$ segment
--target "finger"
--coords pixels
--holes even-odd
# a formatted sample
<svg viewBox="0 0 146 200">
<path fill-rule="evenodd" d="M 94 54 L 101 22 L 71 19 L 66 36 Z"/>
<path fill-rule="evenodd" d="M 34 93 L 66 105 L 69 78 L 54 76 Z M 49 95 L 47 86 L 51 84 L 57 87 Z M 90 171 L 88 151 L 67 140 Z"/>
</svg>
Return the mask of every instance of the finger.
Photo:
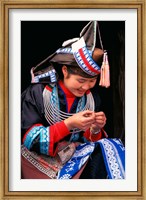
<svg viewBox="0 0 146 200">
<path fill-rule="evenodd" d="M 96 121 L 88 121 L 90 122 L 86 122 L 85 125 L 90 126 L 91 126 L 96 123 L 94 122 Z M 96 124 L 97 126 L 97 123 Z"/>
<path fill-rule="evenodd" d="M 103 126 L 106 124 L 106 120 L 96 120 L 96 122 L 94 124 L 98 125 Z"/>
<path fill-rule="evenodd" d="M 96 119 L 96 123 L 104 123 L 105 121 L 106 120 L 102 120 L 98 119 L 97 121 Z"/>
<path fill-rule="evenodd" d="M 87 130 L 91 127 L 91 124 L 86 125 L 88 124 L 84 125 L 86 126 L 82 126 L 82 130 L 86 131 Z"/>
<path fill-rule="evenodd" d="M 100 120 L 104 120 L 102 121 L 106 120 L 106 117 L 102 116 L 95 116 L 95 119 Z"/>
<path fill-rule="evenodd" d="M 83 111 L 82 113 L 84 117 L 88 117 L 94 114 L 95 115 L 93 111 L 87 110 Z"/>
<path fill-rule="evenodd" d="M 96 120 L 96 123 L 99 124 L 105 124 L 106 122 L 106 120 Z"/>
<path fill-rule="evenodd" d="M 99 117 L 95 117 L 96 122 L 97 121 L 101 121 L 106 122 L 106 117 L 105 117 L 97 116 Z"/>
<path fill-rule="evenodd" d="M 99 120 L 106 121 L 106 117 L 104 116 L 95 116 L 96 121 Z"/>
<path fill-rule="evenodd" d="M 90 113 L 91 114 L 87 113 L 83 114 L 83 118 L 87 120 L 93 120 L 94 119 L 95 121 L 95 113 L 94 112 Z"/>
<path fill-rule="evenodd" d="M 98 116 L 105 116 L 104 112 L 100 111 L 102 112 L 96 112 L 95 115 Z"/>
<path fill-rule="evenodd" d="M 84 118 L 83 121 L 85 124 L 89 124 L 90 122 L 90 124 L 95 123 L 95 119 L 90 117 L 86 118 Z"/>
</svg>

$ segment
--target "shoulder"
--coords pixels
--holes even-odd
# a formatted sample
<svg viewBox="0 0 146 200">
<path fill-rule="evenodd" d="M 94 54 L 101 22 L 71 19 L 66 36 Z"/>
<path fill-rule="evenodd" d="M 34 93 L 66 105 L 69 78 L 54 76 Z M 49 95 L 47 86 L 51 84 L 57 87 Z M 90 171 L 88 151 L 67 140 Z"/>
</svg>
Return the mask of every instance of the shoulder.
<svg viewBox="0 0 146 200">
<path fill-rule="evenodd" d="M 28 88 L 23 91 L 22 96 L 21 94 L 22 100 L 24 98 L 28 100 L 31 98 L 35 97 L 36 95 L 40 95 L 42 92 L 45 86 L 46 85 L 40 84 L 31 84 Z"/>
<path fill-rule="evenodd" d="M 52 90 L 54 86 L 49 84 L 45 84 L 40 83 L 36 84 L 32 84 L 23 92 L 21 96 L 22 100 L 24 100 L 24 99 L 28 101 L 31 100 L 31 101 L 34 100 L 41 98 L 42 98 L 43 93 L 44 89 L 46 89 L 50 91 L 52 91 Z"/>
</svg>

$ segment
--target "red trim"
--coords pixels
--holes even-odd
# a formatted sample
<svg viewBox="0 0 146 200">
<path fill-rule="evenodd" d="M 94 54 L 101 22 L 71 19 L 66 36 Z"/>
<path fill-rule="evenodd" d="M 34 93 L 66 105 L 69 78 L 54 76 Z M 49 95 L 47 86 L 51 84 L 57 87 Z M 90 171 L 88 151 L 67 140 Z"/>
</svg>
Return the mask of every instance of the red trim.
<svg viewBox="0 0 146 200">
<path fill-rule="evenodd" d="M 62 81 L 60 79 L 59 84 L 60 86 L 64 93 L 65 93 L 67 102 L 68 112 L 69 112 L 76 97 L 71 91 L 67 88 L 66 87 Z"/>
<path fill-rule="evenodd" d="M 66 126 L 63 120 L 62 122 L 58 122 L 55 124 L 51 126 L 50 127 L 50 131 L 49 129 L 50 133 L 50 141 L 49 152 L 48 152 L 50 156 L 55 156 L 55 152 L 56 153 L 54 148 L 54 144 L 58 142 L 68 135 L 70 134 L 70 132 Z"/>
<path fill-rule="evenodd" d="M 64 84 L 60 79 L 59 84 L 61 88 L 64 92 L 67 97 L 72 98 L 76 98 L 76 97 Z"/>
<path fill-rule="evenodd" d="M 27 136 L 27 135 L 30 131 L 32 129 L 36 126 L 42 126 L 42 124 L 34 124 L 33 126 L 28 129 L 23 138 L 23 144 L 25 140 Z"/>
<path fill-rule="evenodd" d="M 87 90 L 86 92 L 86 96 L 87 95 L 92 92 L 89 90 Z"/>
<path fill-rule="evenodd" d="M 102 137 L 102 132 L 100 131 L 99 133 L 95 134 L 91 134 L 91 139 L 94 143 L 95 142 L 101 139 Z"/>
<path fill-rule="evenodd" d="M 81 57 L 85 64 L 88 68 L 89 70 L 97 74 L 101 73 L 100 72 L 96 70 L 90 65 L 88 61 L 87 61 L 82 49 L 79 49 L 79 52 Z"/>
<path fill-rule="evenodd" d="M 86 130 L 84 133 L 84 137 L 88 140 L 94 142 L 95 142 L 103 138 L 107 138 L 108 136 L 104 130 L 102 128 L 100 132 L 96 134 L 92 134 L 90 133 L 90 129 Z"/>
<path fill-rule="evenodd" d="M 45 88 L 51 92 L 52 92 L 52 88 L 47 85 L 46 86 Z"/>
<path fill-rule="evenodd" d="M 53 156 L 54 142 L 54 137 L 53 139 L 54 133 L 54 129 L 50 127 L 53 127 L 52 126 L 48 127 L 49 130 L 47 131 L 51 132 L 49 134 L 50 138 L 49 142 L 48 155 Z"/>
</svg>

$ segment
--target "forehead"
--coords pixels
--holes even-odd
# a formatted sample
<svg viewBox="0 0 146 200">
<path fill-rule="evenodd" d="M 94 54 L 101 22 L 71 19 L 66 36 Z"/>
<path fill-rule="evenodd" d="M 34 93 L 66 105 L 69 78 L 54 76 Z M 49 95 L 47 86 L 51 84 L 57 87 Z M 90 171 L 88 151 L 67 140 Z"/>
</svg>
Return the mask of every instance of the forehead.
<svg viewBox="0 0 146 200">
<path fill-rule="evenodd" d="M 70 78 L 75 79 L 81 79 L 87 81 L 96 80 L 98 78 L 96 77 L 90 78 L 86 78 L 80 75 L 70 74 Z"/>
</svg>

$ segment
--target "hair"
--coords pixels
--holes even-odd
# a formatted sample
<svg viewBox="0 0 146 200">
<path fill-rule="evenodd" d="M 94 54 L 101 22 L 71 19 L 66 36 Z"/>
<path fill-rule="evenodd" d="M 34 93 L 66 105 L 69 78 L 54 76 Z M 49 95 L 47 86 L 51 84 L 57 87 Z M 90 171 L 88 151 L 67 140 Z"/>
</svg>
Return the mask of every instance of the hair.
<svg viewBox="0 0 146 200">
<path fill-rule="evenodd" d="M 80 67 L 76 66 L 69 65 L 65 65 L 66 66 L 67 68 L 68 74 L 71 75 L 72 74 L 81 76 L 85 78 L 94 78 L 98 76 L 99 75 L 92 76 L 84 72 Z M 53 63 L 55 69 L 58 74 L 60 80 L 61 78 L 61 81 L 64 77 L 62 72 L 62 68 L 64 65 L 60 65 L 57 64 L 57 65 Z"/>
</svg>

